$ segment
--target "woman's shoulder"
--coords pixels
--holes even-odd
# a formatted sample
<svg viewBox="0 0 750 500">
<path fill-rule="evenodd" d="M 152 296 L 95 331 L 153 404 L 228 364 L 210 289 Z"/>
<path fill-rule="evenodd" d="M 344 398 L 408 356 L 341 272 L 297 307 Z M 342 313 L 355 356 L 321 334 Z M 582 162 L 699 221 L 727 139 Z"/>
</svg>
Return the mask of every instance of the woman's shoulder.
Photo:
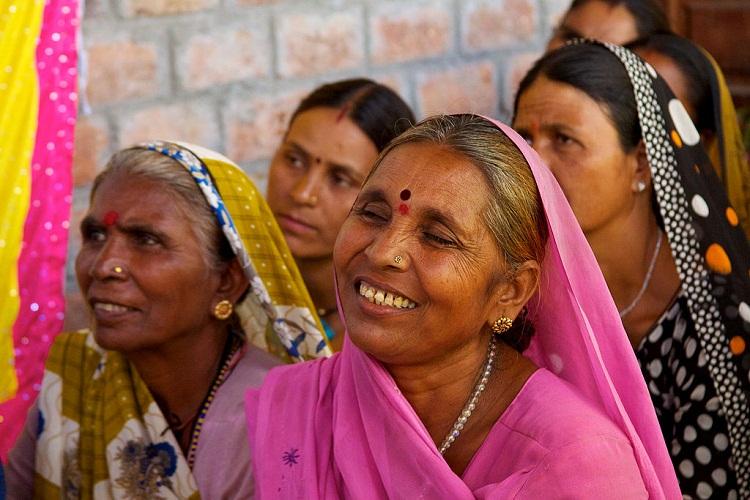
<svg viewBox="0 0 750 500">
<path fill-rule="evenodd" d="M 574 443 L 613 439 L 629 443 L 627 436 L 605 413 L 582 395 L 575 387 L 546 369 L 540 367 L 528 380 L 501 418 L 502 424 L 510 431 L 521 434 L 547 450 L 562 448 Z"/>
</svg>

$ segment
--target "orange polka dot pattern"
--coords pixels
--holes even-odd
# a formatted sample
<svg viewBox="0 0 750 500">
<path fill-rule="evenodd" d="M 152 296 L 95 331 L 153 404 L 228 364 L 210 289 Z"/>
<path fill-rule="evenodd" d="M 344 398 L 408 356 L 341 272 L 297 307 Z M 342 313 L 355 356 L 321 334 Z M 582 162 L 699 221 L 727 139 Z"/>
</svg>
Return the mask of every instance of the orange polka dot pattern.
<svg viewBox="0 0 750 500">
<path fill-rule="evenodd" d="M 750 498 L 750 361 L 750 354 L 745 347 L 750 339 L 750 281 L 746 270 L 750 269 L 750 249 L 744 235 L 736 224 L 736 216 L 713 169 L 705 167 L 709 161 L 697 137 L 694 125 L 670 114 L 670 103 L 675 107 L 681 107 L 668 88 L 635 54 L 619 46 L 603 44 L 619 58 L 627 70 L 634 90 L 640 123 L 646 145 L 658 205 L 697 334 L 728 425 L 732 459 L 736 472 L 740 498 Z"/>
</svg>

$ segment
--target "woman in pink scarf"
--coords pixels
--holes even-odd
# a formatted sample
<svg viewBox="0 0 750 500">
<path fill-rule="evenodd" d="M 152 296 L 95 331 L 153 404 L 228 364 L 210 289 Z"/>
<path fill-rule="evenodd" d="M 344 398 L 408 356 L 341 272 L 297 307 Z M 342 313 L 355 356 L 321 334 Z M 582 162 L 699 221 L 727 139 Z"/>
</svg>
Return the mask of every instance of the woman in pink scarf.
<svg viewBox="0 0 750 500">
<path fill-rule="evenodd" d="M 645 385 L 600 270 L 557 183 L 523 139 L 506 126 L 476 115 L 431 117 L 400 136 L 383 151 L 340 232 L 334 253 L 340 309 L 348 334 L 343 351 L 331 358 L 273 370 L 260 389 L 247 394 L 249 437 L 258 496 L 266 498 L 680 498 L 679 489 Z"/>
</svg>

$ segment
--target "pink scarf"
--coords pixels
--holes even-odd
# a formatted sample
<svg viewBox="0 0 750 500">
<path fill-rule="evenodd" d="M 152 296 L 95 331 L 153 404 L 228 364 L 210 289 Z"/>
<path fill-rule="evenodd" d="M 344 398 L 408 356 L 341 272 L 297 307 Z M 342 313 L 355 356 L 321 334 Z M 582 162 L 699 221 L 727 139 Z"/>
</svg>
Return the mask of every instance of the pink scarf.
<svg viewBox="0 0 750 500">
<path fill-rule="evenodd" d="M 333 358 L 275 369 L 269 374 L 262 389 L 248 391 L 247 404 L 250 445 L 253 456 L 256 491 L 261 498 L 289 497 L 334 498 L 343 495 L 353 498 L 474 498 L 475 493 L 447 465 L 425 428 L 384 367 L 346 339 L 344 350 Z M 630 441 L 643 483 L 651 498 L 681 498 L 677 482 L 640 369 L 596 261 L 556 180 L 527 143 L 508 126 L 489 120 L 513 140 L 531 166 L 547 216 L 550 233 L 540 289 L 529 305 L 536 332 L 524 356 L 565 380 L 613 422 Z M 492 486 L 482 488 L 484 494 L 492 495 Z M 513 450 L 498 450 L 498 454 L 512 454 Z M 607 474 L 607 464 L 602 464 L 602 474 Z"/>
</svg>

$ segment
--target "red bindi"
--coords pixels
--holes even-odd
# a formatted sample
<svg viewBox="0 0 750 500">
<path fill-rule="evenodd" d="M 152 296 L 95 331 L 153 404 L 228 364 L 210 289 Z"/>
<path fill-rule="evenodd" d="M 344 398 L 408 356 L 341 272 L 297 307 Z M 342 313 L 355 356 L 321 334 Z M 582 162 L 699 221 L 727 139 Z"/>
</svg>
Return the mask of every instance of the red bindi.
<svg viewBox="0 0 750 500">
<path fill-rule="evenodd" d="M 402 215 L 407 215 L 409 212 L 409 206 L 406 204 L 404 203 L 400 203 L 398 207 L 399 213 Z"/>
<path fill-rule="evenodd" d="M 406 189 L 403 189 L 400 194 L 400 198 L 402 201 L 406 201 L 410 199 L 411 195 L 411 194 L 410 190 Z"/>
<path fill-rule="evenodd" d="M 115 211 L 108 211 L 104 216 L 103 221 L 106 226 L 110 226 L 114 225 L 117 221 L 119 217 L 119 214 Z"/>
</svg>

